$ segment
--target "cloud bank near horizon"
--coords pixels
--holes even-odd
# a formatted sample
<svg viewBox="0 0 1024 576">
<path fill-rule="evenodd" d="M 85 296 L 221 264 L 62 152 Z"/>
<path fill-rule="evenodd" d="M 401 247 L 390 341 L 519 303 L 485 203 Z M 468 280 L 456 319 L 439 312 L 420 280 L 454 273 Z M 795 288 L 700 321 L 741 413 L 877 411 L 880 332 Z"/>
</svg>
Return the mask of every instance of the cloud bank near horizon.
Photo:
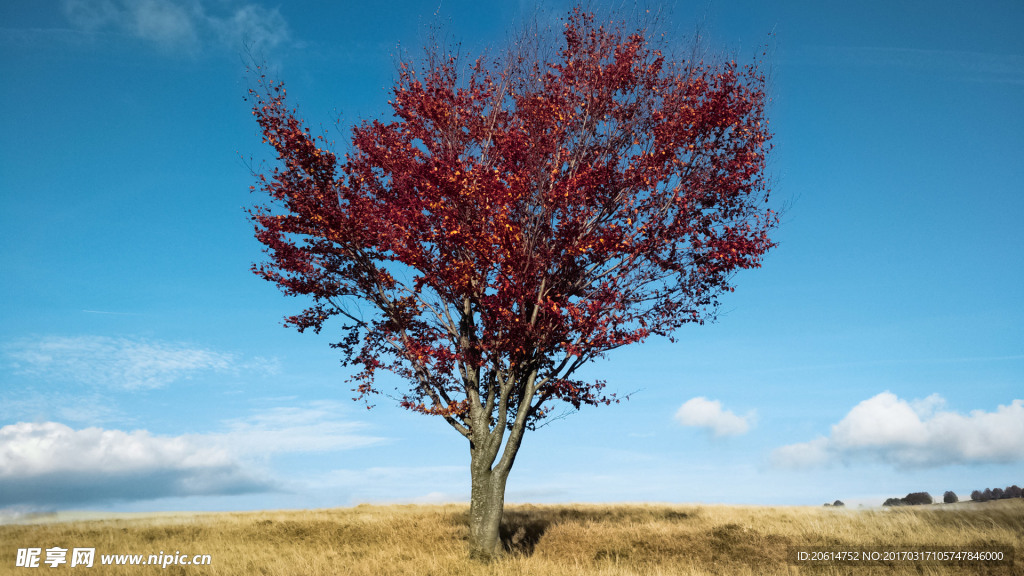
<svg viewBox="0 0 1024 576">
<path fill-rule="evenodd" d="M 0 428 L 0 508 L 14 506 L 58 507 L 188 496 L 223 496 L 280 491 L 285 483 L 266 472 L 260 463 L 277 454 L 340 451 L 384 443 L 387 439 L 358 433 L 365 425 L 359 422 L 345 422 L 332 418 L 334 403 L 322 402 L 296 407 L 280 407 L 247 418 L 226 421 L 227 432 L 173 436 L 154 435 L 145 430 L 127 431 L 94 427 L 75 429 L 58 422 L 21 422 Z"/>
<path fill-rule="evenodd" d="M 1017 399 L 990 412 L 975 409 L 968 414 L 942 410 L 945 400 L 936 393 L 922 400 L 906 401 L 887 391 L 859 403 L 841 420 L 831 428 L 830 434 L 810 441 L 784 446 L 774 451 L 770 459 L 776 467 L 804 469 L 857 460 L 875 461 L 889 464 L 899 469 L 927 468 L 959 464 L 1011 463 L 1024 461 L 1024 400 Z"/>
<path fill-rule="evenodd" d="M 241 463 L 220 447 L 205 445 L 198 436 L 157 437 L 144 430 L 128 432 L 95 428 L 76 430 L 56 422 L 18 423 L 0 428 L 0 507 L 16 505 L 61 506 L 100 502 L 140 500 L 179 496 L 240 494 L 273 490 L 274 483 L 245 470 Z"/>
</svg>

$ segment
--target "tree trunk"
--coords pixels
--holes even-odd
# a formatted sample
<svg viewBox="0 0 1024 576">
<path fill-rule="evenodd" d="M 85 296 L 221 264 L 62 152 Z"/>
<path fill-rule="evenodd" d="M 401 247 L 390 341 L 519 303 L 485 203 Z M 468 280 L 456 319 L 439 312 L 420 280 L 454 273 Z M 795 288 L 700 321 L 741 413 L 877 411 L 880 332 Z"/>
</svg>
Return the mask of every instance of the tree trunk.
<svg viewBox="0 0 1024 576">
<path fill-rule="evenodd" d="M 508 399 L 512 392 L 511 382 L 501 376 L 500 392 L 497 402 L 497 415 L 492 415 L 495 398 L 494 390 L 489 394 L 485 405 L 481 406 L 478 396 L 470 403 L 471 419 L 470 433 L 466 434 L 470 441 L 471 466 L 470 557 L 487 563 L 503 554 L 500 530 L 504 504 L 504 495 L 508 476 L 522 442 L 533 396 L 536 391 L 533 387 L 536 376 L 535 369 L 521 383 L 521 395 L 515 419 L 511 422 L 506 422 Z M 489 425 L 493 418 L 495 422 L 493 430 Z"/>
<path fill-rule="evenodd" d="M 492 470 L 487 463 L 477 461 L 475 453 L 471 467 L 472 480 L 470 517 L 470 558 L 484 562 L 488 562 L 500 556 L 504 551 L 500 536 L 500 526 L 503 514 L 504 494 L 508 471 Z"/>
</svg>

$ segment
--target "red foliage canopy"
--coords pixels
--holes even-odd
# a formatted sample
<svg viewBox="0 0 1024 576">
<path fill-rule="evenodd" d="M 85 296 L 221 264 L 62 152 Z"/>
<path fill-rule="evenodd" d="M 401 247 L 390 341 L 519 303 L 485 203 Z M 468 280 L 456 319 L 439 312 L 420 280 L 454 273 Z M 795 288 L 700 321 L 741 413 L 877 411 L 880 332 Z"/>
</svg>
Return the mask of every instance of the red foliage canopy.
<svg viewBox="0 0 1024 576">
<path fill-rule="evenodd" d="M 250 212 L 270 259 L 253 270 L 291 295 L 312 295 L 314 304 L 286 324 L 319 331 L 330 316 L 343 316 L 346 337 L 338 344 L 348 363 L 362 367 L 356 378 L 360 398 L 374 392 L 374 373 L 385 368 L 410 382 L 401 404 L 411 410 L 441 416 L 468 437 L 480 415 L 497 427 L 518 421 L 528 427 L 545 416 L 556 398 L 578 407 L 615 401 L 601 392 L 604 383 L 571 379 L 580 366 L 612 349 L 712 317 L 734 271 L 758 266 L 778 218 L 766 207 L 767 189 L 762 175 L 770 136 L 764 114 L 764 76 L 755 65 L 742 68 L 735 63 L 671 62 L 650 45 L 643 30 L 627 35 L 620 26 L 596 26 L 592 15 L 577 9 L 565 21 L 564 44 L 550 61 L 527 57 L 532 52 L 522 43 L 494 61 L 463 67 L 457 58 L 434 52 L 420 68 L 402 63 L 391 103 L 395 120 L 364 122 L 353 129 L 350 152 L 340 159 L 287 108 L 283 86 L 264 81 L 253 91 L 254 113 L 282 165 L 258 180 L 273 201 Z"/>
</svg>

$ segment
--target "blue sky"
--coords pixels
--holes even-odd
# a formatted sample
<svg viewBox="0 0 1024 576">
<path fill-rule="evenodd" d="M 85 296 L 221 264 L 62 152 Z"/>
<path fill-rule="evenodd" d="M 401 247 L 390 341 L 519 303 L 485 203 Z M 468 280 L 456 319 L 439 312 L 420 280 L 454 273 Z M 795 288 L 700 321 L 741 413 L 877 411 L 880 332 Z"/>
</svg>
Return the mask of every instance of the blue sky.
<svg viewBox="0 0 1024 576">
<path fill-rule="evenodd" d="M 354 401 L 329 335 L 299 334 L 281 327 L 281 319 L 303 307 L 248 271 L 261 254 L 243 209 L 254 202 L 247 159 L 267 156 L 245 97 L 244 42 L 263 54 L 313 125 L 383 116 L 398 45 L 415 52 L 436 15 L 470 52 L 498 42 L 534 5 L 526 2 L 262 3 L 244 0 L 44 0 L 0 4 L 0 105 L 5 112 L 0 153 L 0 509 L 216 510 L 345 506 L 365 502 L 466 501 L 470 490 L 466 441 L 440 421 L 408 413 L 383 400 L 370 412 Z M 744 61 L 769 42 L 774 150 L 769 166 L 775 207 L 787 207 L 775 248 L 759 270 L 741 273 L 717 324 L 682 329 L 677 344 L 656 340 L 617 351 L 585 373 L 633 397 L 620 406 L 584 410 L 528 435 L 508 483 L 509 502 L 640 501 L 817 505 L 835 499 L 876 504 L 890 496 L 1024 484 L 1024 250 L 1019 219 L 1024 212 L 1024 4 L 1010 2 L 746 2 L 678 3 L 668 16 L 672 29 L 690 32 L 699 20 L 707 43 Z M 558 18 L 569 4 L 550 0 L 546 18 Z"/>
</svg>

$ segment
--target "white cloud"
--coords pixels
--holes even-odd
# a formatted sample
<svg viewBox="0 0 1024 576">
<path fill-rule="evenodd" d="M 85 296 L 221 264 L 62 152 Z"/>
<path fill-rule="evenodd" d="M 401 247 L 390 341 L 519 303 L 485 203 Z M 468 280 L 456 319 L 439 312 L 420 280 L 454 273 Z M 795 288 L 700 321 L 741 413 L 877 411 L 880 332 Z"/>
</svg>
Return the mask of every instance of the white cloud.
<svg viewBox="0 0 1024 576">
<path fill-rule="evenodd" d="M 276 407 L 243 419 L 230 420 L 226 422 L 227 432 L 209 436 L 210 441 L 224 444 L 236 452 L 250 454 L 260 454 L 306 452 L 319 452 L 360 448 L 385 442 L 386 438 L 364 435 L 359 432 L 367 428 L 366 423 L 341 421 L 335 416 L 344 409 L 340 404 L 332 402 L 315 402 L 299 407 Z"/>
<path fill-rule="evenodd" d="M 244 470 L 238 461 L 221 448 L 203 443 L 199 437 L 156 437 L 143 430 L 129 432 L 91 428 L 75 430 L 59 422 L 19 423 L 0 428 L 0 506 L 17 505 L 57 506 L 87 502 L 148 499 L 169 496 L 236 494 L 270 490 L 273 484 Z"/>
<path fill-rule="evenodd" d="M 827 463 L 830 458 L 828 438 L 818 437 L 812 441 L 784 446 L 775 450 L 772 455 L 772 462 L 779 467 L 788 468 L 808 468 L 817 466 Z"/>
<path fill-rule="evenodd" d="M 73 25 L 88 32 L 114 30 L 169 48 L 193 50 L 208 42 L 218 43 L 237 50 L 247 43 L 257 50 L 275 47 L 288 41 L 289 31 L 286 21 L 276 8 L 271 10 L 255 4 L 240 4 L 236 2 L 210 2 L 206 0 L 63 0 L 63 13 Z"/>
<path fill-rule="evenodd" d="M 215 31 L 219 41 L 227 47 L 236 49 L 242 46 L 249 46 L 255 51 L 271 48 L 285 43 L 289 38 L 289 31 L 286 21 L 277 9 L 269 10 L 259 5 L 246 5 L 236 10 L 231 16 L 219 19 L 215 18 L 209 20 L 210 27 Z"/>
<path fill-rule="evenodd" d="M 167 0 L 134 0 L 130 4 L 130 28 L 136 37 L 148 39 L 164 44 L 194 44 L 198 39 L 194 12 L 186 7 Z"/>
<path fill-rule="evenodd" d="M 983 463 L 1004 463 L 1024 461 L 1024 443 L 1019 441 L 1024 435 L 1024 401 L 1018 399 L 991 412 L 976 410 L 967 415 L 939 409 L 944 405 L 944 399 L 934 394 L 923 400 L 908 402 L 889 392 L 883 392 L 858 404 L 839 422 L 832 427 L 830 435 L 807 442 L 785 446 L 778 449 L 772 455 L 773 462 L 780 467 L 800 468 L 856 459 L 878 460 L 902 468 L 932 467 L 950 464 Z"/>
<path fill-rule="evenodd" d="M 196 347 L 181 343 L 95 336 L 67 337 L 48 336 L 14 341 L 4 346 L 3 353 L 9 368 L 16 374 L 54 381 L 130 390 L 159 388 L 178 380 L 186 379 L 203 372 L 236 373 L 242 370 L 274 370 L 273 363 L 259 358 L 244 360 L 236 355 Z"/>
<path fill-rule="evenodd" d="M 728 410 L 723 410 L 720 402 L 716 400 L 709 400 L 704 397 L 696 397 L 684 403 L 675 414 L 676 421 L 685 426 L 706 428 L 716 437 L 741 435 L 747 433 L 754 420 L 755 413 L 751 412 L 744 416 L 740 416 Z"/>
<path fill-rule="evenodd" d="M 24 390 L 19 387 L 12 387 L 0 392 L 0 422 L 35 421 L 44 421 L 51 420 L 78 423 L 85 425 L 97 425 L 114 422 L 122 423 L 135 419 L 137 415 L 125 413 L 108 397 L 95 391 L 84 392 L 80 390 L 69 391 L 49 390 Z"/>
<path fill-rule="evenodd" d="M 111 0 L 63 0 L 62 7 L 65 17 L 78 27 L 88 31 L 93 31 L 116 22 L 120 17 L 122 9 Z"/>
<path fill-rule="evenodd" d="M 198 3 L 167 0 L 64 0 L 62 4 L 64 14 L 73 25 L 89 32 L 94 32 L 110 29 L 115 29 L 139 38 L 166 45 L 194 45 L 198 40 L 198 26 L 201 19 L 201 9 Z"/>
<path fill-rule="evenodd" d="M 934 393 L 923 399 L 915 399 L 910 402 L 912 409 L 921 417 L 929 417 L 938 410 L 945 406 L 946 402 L 939 394 Z"/>
<path fill-rule="evenodd" d="M 0 506 L 36 506 L 55 507 L 96 502 L 145 500 L 166 497 L 237 494 L 277 490 L 283 483 L 273 479 L 255 463 L 275 454 L 343 450 L 379 444 L 386 439 L 358 434 L 365 424 L 338 420 L 336 403 L 322 402 L 299 407 L 282 407 L 225 423 L 227 430 L 219 433 L 158 436 L 144 430 L 127 431 L 94 427 L 75 429 L 58 422 L 18 423 L 0 428 Z"/>
</svg>

